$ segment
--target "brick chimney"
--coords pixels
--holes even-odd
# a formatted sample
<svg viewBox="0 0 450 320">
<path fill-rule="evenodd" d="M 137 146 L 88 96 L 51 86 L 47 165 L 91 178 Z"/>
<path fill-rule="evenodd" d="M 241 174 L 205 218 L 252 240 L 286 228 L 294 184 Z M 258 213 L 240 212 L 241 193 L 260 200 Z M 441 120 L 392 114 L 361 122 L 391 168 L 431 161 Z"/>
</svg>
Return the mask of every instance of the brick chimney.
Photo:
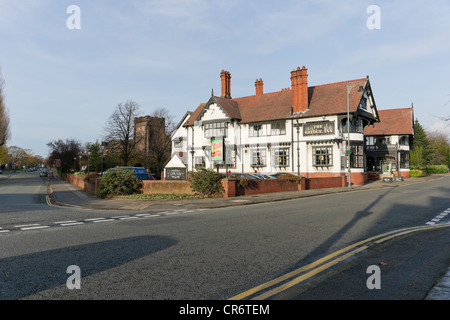
<svg viewBox="0 0 450 320">
<path fill-rule="evenodd" d="M 230 89 L 231 81 L 231 76 L 230 72 L 222 70 L 220 75 L 221 77 L 221 97 L 230 99 L 231 97 Z"/>
<path fill-rule="evenodd" d="M 259 79 L 260 80 L 256 79 L 255 84 L 256 91 L 256 95 L 263 95 L 263 82 L 261 78 Z"/>
<path fill-rule="evenodd" d="M 302 69 L 299 67 L 291 72 L 292 99 L 293 112 L 300 112 L 304 111 L 308 109 L 308 83 L 307 79 L 308 75 L 307 70 L 303 65 Z"/>
</svg>

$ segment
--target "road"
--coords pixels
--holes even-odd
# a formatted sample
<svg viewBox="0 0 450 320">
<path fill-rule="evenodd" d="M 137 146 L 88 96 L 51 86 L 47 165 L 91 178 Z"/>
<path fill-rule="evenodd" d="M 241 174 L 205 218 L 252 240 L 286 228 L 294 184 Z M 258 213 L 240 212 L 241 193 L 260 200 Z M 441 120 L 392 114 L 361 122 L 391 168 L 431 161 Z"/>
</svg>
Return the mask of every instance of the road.
<svg viewBox="0 0 450 320">
<path fill-rule="evenodd" d="M 91 210 L 50 206 L 46 202 L 47 182 L 36 173 L 19 173 L 10 178 L 0 180 L 0 299 L 147 299 L 170 300 L 219 300 L 232 298 L 250 289 L 277 278 L 355 243 L 396 229 L 424 226 L 440 212 L 450 207 L 449 195 L 450 191 L 449 177 L 402 187 L 359 191 L 277 202 L 216 209 L 166 212 L 159 214 L 134 211 Z M 450 252 L 436 249 L 431 258 L 437 263 L 426 270 L 430 273 L 416 291 L 428 289 L 442 272 L 442 265 L 450 262 Z M 448 247 L 448 228 L 420 233 L 422 241 L 436 241 Z M 81 270 L 81 289 L 68 290 L 67 281 L 71 275 L 66 269 L 74 264 Z M 359 289 L 363 298 L 370 299 L 364 283 Z M 386 299 L 397 298 L 399 293 L 392 290 L 391 295 L 381 296 Z M 298 288 L 288 298 L 302 298 Z M 333 298 L 328 291 L 321 291 L 326 299 Z M 321 298 L 318 294 L 304 297 Z M 411 278 L 415 275 L 397 275 Z M 362 278 L 368 277 L 364 269 Z M 443 218 L 441 224 L 449 221 Z"/>
</svg>

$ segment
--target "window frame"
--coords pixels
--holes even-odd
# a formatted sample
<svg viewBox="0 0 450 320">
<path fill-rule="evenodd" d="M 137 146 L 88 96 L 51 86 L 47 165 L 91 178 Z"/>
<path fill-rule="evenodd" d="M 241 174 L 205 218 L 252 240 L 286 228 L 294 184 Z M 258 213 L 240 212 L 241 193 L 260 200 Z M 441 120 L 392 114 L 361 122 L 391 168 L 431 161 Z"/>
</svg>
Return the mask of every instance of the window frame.
<svg viewBox="0 0 450 320">
<path fill-rule="evenodd" d="M 356 169 L 360 168 L 364 168 L 364 146 L 362 145 L 351 145 L 350 147 L 352 151 L 351 155 L 350 156 L 350 164 L 351 168 L 355 168 Z"/>
<path fill-rule="evenodd" d="M 266 149 L 252 149 L 250 150 L 251 162 L 251 167 L 265 167 L 267 164 L 267 157 L 266 159 L 267 154 Z M 259 152 L 259 156 L 258 154 Z"/>
<path fill-rule="evenodd" d="M 211 122 L 205 123 L 203 124 L 204 128 L 204 137 L 208 139 L 215 137 L 226 137 L 227 135 L 228 123 L 225 121 L 219 121 L 215 122 Z"/>
<path fill-rule="evenodd" d="M 328 145 L 326 146 L 314 146 L 312 147 L 313 165 L 315 167 L 329 167 L 333 166 L 333 147 L 332 145 Z M 318 163 L 318 157 L 320 157 L 321 156 L 325 157 L 324 158 L 324 159 L 319 161 L 323 161 L 323 163 Z M 320 153 L 316 152 L 319 150 L 325 150 L 328 152 L 324 153 Z"/>
<path fill-rule="evenodd" d="M 289 153 L 289 148 L 280 148 L 278 149 L 274 149 L 273 152 L 272 160 L 274 168 L 275 167 L 288 167 L 289 165 L 290 156 Z M 279 160 L 283 158 L 283 162 Z M 280 154 L 283 153 L 285 154 Z"/>
<path fill-rule="evenodd" d="M 275 136 L 278 135 L 285 135 L 286 133 L 286 122 L 282 121 L 277 121 L 279 122 L 274 122 L 269 125 L 271 125 L 270 130 L 270 134 Z"/>
</svg>

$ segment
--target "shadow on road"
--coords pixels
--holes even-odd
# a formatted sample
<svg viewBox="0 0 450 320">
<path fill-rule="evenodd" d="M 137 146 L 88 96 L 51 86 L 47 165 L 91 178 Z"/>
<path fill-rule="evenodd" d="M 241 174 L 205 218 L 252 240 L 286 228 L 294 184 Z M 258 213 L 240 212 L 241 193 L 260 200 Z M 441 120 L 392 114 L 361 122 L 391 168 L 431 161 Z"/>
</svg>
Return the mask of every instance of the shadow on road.
<svg viewBox="0 0 450 320">
<path fill-rule="evenodd" d="M 324 242 L 312 251 L 312 252 L 302 259 L 302 261 L 308 261 L 316 258 L 319 254 L 319 256 L 326 252 L 342 238 L 343 238 L 346 233 L 362 219 L 372 214 L 371 209 L 381 202 L 393 189 L 389 188 L 382 194 L 381 194 L 372 202 L 365 208 L 362 209 L 355 213 L 354 217 L 343 226 L 339 230 L 333 234 Z"/>
<path fill-rule="evenodd" d="M 17 256 L 8 258 L 0 259 L 0 300 L 16 300 L 49 289 L 66 284 L 72 273 L 66 273 L 69 266 L 76 265 L 81 269 L 81 278 L 91 275 L 116 267 L 175 245 L 177 241 L 172 238 L 160 236 L 139 236 L 133 237 L 87 244 Z"/>
</svg>

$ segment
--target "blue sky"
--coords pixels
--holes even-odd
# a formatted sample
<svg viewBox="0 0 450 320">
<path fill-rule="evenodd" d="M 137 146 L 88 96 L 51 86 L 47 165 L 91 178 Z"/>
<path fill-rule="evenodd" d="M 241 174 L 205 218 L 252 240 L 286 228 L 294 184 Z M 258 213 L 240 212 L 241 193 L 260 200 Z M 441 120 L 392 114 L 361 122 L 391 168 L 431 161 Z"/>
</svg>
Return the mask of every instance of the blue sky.
<svg viewBox="0 0 450 320">
<path fill-rule="evenodd" d="M 16 145 L 44 156 L 48 156 L 47 142 L 57 139 L 75 138 L 83 143 L 101 141 L 105 123 L 118 104 L 130 99 L 139 103 L 145 115 L 158 108 L 166 108 L 178 121 L 187 110 L 193 111 L 199 103 L 208 101 L 212 90 L 220 95 L 220 70 L 231 71 L 231 97 L 249 96 L 255 93 L 254 82 L 256 78 L 264 79 L 264 92 L 274 92 L 290 86 L 290 71 L 299 66 L 307 66 L 309 86 L 360 78 L 369 75 L 378 109 L 402 108 L 414 105 L 415 115 L 426 129 L 444 132 L 450 137 L 450 130 L 440 118 L 450 114 L 450 0 L 372 1 L 350 0 L 289 1 L 143 0 L 114 1 L 108 0 L 83 1 L 42 0 L 0 0 L 0 65 L 6 84 L 6 101 L 10 112 L 12 136 L 8 145 Z M 80 7 L 81 30 L 67 28 L 66 21 L 70 16 L 66 11 L 71 4 Z M 380 7 L 380 29 L 368 29 L 366 22 L 372 16 L 366 10 L 371 4 Z"/>
</svg>

